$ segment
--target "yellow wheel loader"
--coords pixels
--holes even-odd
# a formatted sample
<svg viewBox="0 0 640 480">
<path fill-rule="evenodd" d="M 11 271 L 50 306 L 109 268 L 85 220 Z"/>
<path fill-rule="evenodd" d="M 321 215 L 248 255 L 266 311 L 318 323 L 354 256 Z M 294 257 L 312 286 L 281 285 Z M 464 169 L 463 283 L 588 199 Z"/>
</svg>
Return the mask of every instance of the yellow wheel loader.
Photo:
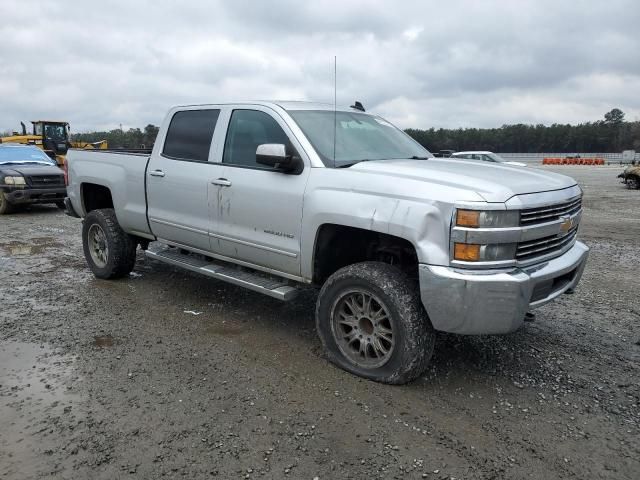
<svg viewBox="0 0 640 480">
<path fill-rule="evenodd" d="M 32 144 L 42 149 L 61 166 L 64 164 L 66 155 L 69 148 L 93 149 L 108 149 L 107 140 L 92 143 L 84 142 L 71 142 L 69 139 L 69 123 L 62 121 L 37 120 L 31 122 L 33 126 L 32 132 L 28 134 L 25 124 L 21 121 L 22 133 L 13 131 L 13 135 L 0 138 L 0 143 L 9 143 Z"/>
</svg>

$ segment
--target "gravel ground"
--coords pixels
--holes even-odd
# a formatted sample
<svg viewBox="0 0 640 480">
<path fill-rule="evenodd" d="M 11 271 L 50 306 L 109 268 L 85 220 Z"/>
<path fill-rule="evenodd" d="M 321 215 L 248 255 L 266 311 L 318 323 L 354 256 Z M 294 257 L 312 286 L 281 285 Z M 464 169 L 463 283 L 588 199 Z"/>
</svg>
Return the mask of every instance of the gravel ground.
<svg viewBox="0 0 640 480">
<path fill-rule="evenodd" d="M 0 478 L 16 479 L 49 477 L 62 478 L 329 478 L 640 478 L 640 313 L 638 265 L 640 239 L 639 192 L 626 190 L 615 177 L 620 167 L 549 167 L 576 177 L 585 190 L 585 215 L 580 237 L 593 249 L 579 290 L 537 310 L 537 320 L 511 335 L 474 337 L 439 334 L 431 367 L 424 377 L 410 385 L 395 387 L 372 383 L 347 374 L 326 362 L 314 331 L 315 292 L 311 290 L 288 304 L 139 257 L 134 274 L 121 281 L 99 281 L 88 272 L 82 253 L 79 222 L 48 206 L 0 218 Z"/>
</svg>

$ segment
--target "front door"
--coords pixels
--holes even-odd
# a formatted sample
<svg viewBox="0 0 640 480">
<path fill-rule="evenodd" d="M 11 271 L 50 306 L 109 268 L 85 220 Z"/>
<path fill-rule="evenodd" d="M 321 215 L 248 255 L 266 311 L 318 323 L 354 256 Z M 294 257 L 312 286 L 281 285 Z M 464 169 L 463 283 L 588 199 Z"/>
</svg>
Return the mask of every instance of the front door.
<svg viewBox="0 0 640 480">
<path fill-rule="evenodd" d="M 289 174 L 256 163 L 256 150 L 259 144 L 284 144 L 296 154 L 303 151 L 284 122 L 276 113 L 267 108 L 256 107 L 252 109 L 236 109 L 231 112 L 222 159 L 224 168 L 219 189 L 217 206 L 216 231 L 211 234 L 211 251 L 263 267 L 296 276 L 300 276 L 300 238 L 304 192 L 309 172 L 308 159 L 301 157 L 306 167 L 297 174 Z"/>
</svg>

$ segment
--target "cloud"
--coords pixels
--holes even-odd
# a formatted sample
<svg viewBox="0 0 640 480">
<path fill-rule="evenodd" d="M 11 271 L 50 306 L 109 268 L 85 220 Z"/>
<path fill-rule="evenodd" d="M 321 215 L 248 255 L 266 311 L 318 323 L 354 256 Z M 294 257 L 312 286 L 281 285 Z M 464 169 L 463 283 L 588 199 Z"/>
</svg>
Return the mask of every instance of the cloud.
<svg viewBox="0 0 640 480">
<path fill-rule="evenodd" d="M 640 118 L 640 64 L 637 60 L 640 38 L 635 32 L 640 19 L 640 4 L 632 0 L 557 2 L 542 0 L 463 2 L 354 0 L 311 2 L 292 0 L 261 2 L 245 0 L 223 1 L 107 1 L 97 4 L 81 1 L 8 0 L 0 27 L 0 91 L 2 95 L 0 130 L 16 129 L 20 121 L 44 117 L 70 120 L 74 131 L 158 124 L 172 105 L 262 98 L 333 101 L 333 56 L 338 58 L 338 102 L 350 105 L 355 99 L 403 127 L 488 127 L 511 123 L 573 123 L 598 119 L 614 106 L 623 109 L 629 119 Z"/>
</svg>

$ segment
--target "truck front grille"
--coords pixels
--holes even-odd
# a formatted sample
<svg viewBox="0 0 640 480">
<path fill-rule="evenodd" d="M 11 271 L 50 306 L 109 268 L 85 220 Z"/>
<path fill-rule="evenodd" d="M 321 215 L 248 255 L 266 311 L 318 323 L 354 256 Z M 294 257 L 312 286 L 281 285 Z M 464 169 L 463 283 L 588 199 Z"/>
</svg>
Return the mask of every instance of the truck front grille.
<svg viewBox="0 0 640 480">
<path fill-rule="evenodd" d="M 516 254 L 516 260 L 520 261 L 524 261 L 561 251 L 566 247 L 574 242 L 576 238 L 578 227 L 576 226 L 565 235 L 554 235 L 524 242 L 520 242 L 517 247 Z"/>
<path fill-rule="evenodd" d="M 27 178 L 27 183 L 31 186 L 35 188 L 60 187 L 64 186 L 64 175 L 35 175 Z"/>
<path fill-rule="evenodd" d="M 541 223 L 551 222 L 557 220 L 562 216 L 567 215 L 572 215 L 580 211 L 582 198 L 579 196 L 568 201 L 552 205 L 527 209 L 522 209 L 520 223 L 523 226 L 533 225 Z"/>
</svg>

